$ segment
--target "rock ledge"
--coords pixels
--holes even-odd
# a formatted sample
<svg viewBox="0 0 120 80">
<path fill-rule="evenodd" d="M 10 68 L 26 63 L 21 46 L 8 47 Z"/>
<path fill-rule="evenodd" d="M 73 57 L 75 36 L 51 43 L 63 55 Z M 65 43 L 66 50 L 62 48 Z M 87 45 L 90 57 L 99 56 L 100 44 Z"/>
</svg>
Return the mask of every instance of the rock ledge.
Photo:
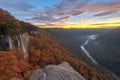
<svg viewBox="0 0 120 80">
<path fill-rule="evenodd" d="M 86 80 L 77 72 L 66 62 L 65 62 L 59 65 L 49 65 L 42 69 L 38 69 L 33 71 L 30 77 L 30 80 Z"/>
</svg>

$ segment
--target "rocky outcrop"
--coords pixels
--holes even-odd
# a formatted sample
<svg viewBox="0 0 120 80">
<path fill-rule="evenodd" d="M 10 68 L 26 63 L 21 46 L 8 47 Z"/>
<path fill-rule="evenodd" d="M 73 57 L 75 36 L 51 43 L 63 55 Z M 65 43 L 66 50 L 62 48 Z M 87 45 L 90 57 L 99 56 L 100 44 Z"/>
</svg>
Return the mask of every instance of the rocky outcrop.
<svg viewBox="0 0 120 80">
<path fill-rule="evenodd" d="M 8 35 L 0 35 L 0 50 L 8 50 L 17 49 L 15 50 L 20 49 L 23 53 L 24 51 L 25 56 L 24 57 L 28 56 L 28 48 L 30 40 L 29 39 L 29 34 L 28 33 L 25 33 L 21 34 L 12 36 Z"/>
<path fill-rule="evenodd" d="M 33 71 L 30 77 L 30 80 L 86 80 L 77 72 L 66 62 L 65 62 L 59 65 L 49 65 L 42 69 L 40 69 Z"/>
<path fill-rule="evenodd" d="M 25 54 L 24 58 L 25 56 L 25 59 L 28 55 L 28 47 L 30 42 L 29 38 L 29 34 L 27 33 L 23 33 L 25 34 L 22 34 L 18 37 L 20 37 L 19 42 L 20 40 L 20 46 Z"/>
<path fill-rule="evenodd" d="M 18 78 L 17 78 L 13 78 L 10 80 L 22 80 Z"/>
<path fill-rule="evenodd" d="M 11 43 L 10 36 L 6 35 L 0 35 L 0 50 L 7 50 L 11 48 L 11 45 L 9 45 L 9 43 L 12 44 Z"/>
</svg>

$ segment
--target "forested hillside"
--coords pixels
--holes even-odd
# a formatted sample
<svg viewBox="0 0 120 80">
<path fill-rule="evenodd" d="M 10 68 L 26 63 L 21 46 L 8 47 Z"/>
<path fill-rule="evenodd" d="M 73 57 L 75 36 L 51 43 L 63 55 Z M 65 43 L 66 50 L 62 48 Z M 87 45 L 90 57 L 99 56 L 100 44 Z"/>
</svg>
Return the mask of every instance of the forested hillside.
<svg viewBox="0 0 120 80">
<path fill-rule="evenodd" d="M 8 11 L 3 11 L 5 10 L 0 9 L 0 34 L 5 35 L 10 34 L 8 35 L 12 35 L 19 34 L 25 32 L 29 30 L 34 30 L 38 28 L 28 23 L 22 22 L 24 21 L 20 21 L 16 19 L 15 18 L 15 17 L 11 15 Z"/>
<path fill-rule="evenodd" d="M 120 32 L 120 28 L 115 28 L 99 36 L 98 37 L 96 40 L 92 41 L 86 46 L 87 48 L 91 53 L 91 54 L 98 62 L 99 63 L 103 66 L 110 70 L 120 77 L 120 64 L 119 66 L 120 62 L 120 58 L 119 60 L 120 54 L 120 35 L 119 37 Z"/>
<path fill-rule="evenodd" d="M 71 64 L 74 69 L 75 69 L 81 74 L 88 80 L 90 79 L 91 80 L 108 80 L 108 79 L 112 80 L 111 76 L 107 73 L 101 70 L 89 65 L 89 64 L 84 62 L 83 60 L 79 59 L 73 55 L 74 54 L 70 52 L 60 45 L 54 40 L 48 35 L 50 34 L 46 34 L 44 31 L 40 30 L 40 33 L 36 34 L 38 35 L 31 36 L 31 42 L 30 55 L 29 62 L 34 66 L 39 66 L 40 64 L 40 67 L 43 67 L 50 64 L 60 64 L 62 62 L 66 61 Z"/>
<path fill-rule="evenodd" d="M 49 34 L 62 45 L 67 49 L 72 52 L 75 54 L 73 55 L 75 55 L 79 58 L 89 63 L 91 63 L 87 56 L 85 54 L 80 48 L 81 45 L 85 43 L 86 39 L 88 39 L 88 36 L 91 35 L 95 35 L 103 33 L 109 30 L 110 29 L 61 29 L 63 28 L 59 29 L 61 28 L 56 29 L 58 28 L 51 29 L 47 28 L 49 29 L 42 29 L 45 31 Z"/>
</svg>

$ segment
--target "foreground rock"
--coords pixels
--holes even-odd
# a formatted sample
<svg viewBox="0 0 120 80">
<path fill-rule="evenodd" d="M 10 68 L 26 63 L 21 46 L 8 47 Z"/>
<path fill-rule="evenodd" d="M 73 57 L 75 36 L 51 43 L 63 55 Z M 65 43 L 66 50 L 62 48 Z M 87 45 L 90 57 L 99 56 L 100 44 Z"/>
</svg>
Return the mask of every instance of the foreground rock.
<svg viewBox="0 0 120 80">
<path fill-rule="evenodd" d="M 12 78 L 14 79 L 10 79 L 13 80 L 21 80 L 18 78 Z"/>
<path fill-rule="evenodd" d="M 86 80 L 77 72 L 66 62 L 65 62 L 59 65 L 51 65 L 44 67 L 46 68 L 36 70 L 34 71 L 33 72 L 30 77 L 30 80 Z"/>
</svg>

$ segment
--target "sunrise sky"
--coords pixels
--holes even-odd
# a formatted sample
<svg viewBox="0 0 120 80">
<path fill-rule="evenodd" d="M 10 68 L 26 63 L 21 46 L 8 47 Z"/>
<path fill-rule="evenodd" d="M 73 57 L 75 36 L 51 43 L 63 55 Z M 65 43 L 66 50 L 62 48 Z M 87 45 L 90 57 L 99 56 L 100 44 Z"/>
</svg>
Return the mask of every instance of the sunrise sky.
<svg viewBox="0 0 120 80">
<path fill-rule="evenodd" d="M 1 8 L 8 11 L 18 19 L 21 20 L 28 22 L 29 22 L 42 28 L 98 28 L 115 27 L 120 26 L 120 0 L 1 0 L 0 3 L 0 8 Z"/>
</svg>

